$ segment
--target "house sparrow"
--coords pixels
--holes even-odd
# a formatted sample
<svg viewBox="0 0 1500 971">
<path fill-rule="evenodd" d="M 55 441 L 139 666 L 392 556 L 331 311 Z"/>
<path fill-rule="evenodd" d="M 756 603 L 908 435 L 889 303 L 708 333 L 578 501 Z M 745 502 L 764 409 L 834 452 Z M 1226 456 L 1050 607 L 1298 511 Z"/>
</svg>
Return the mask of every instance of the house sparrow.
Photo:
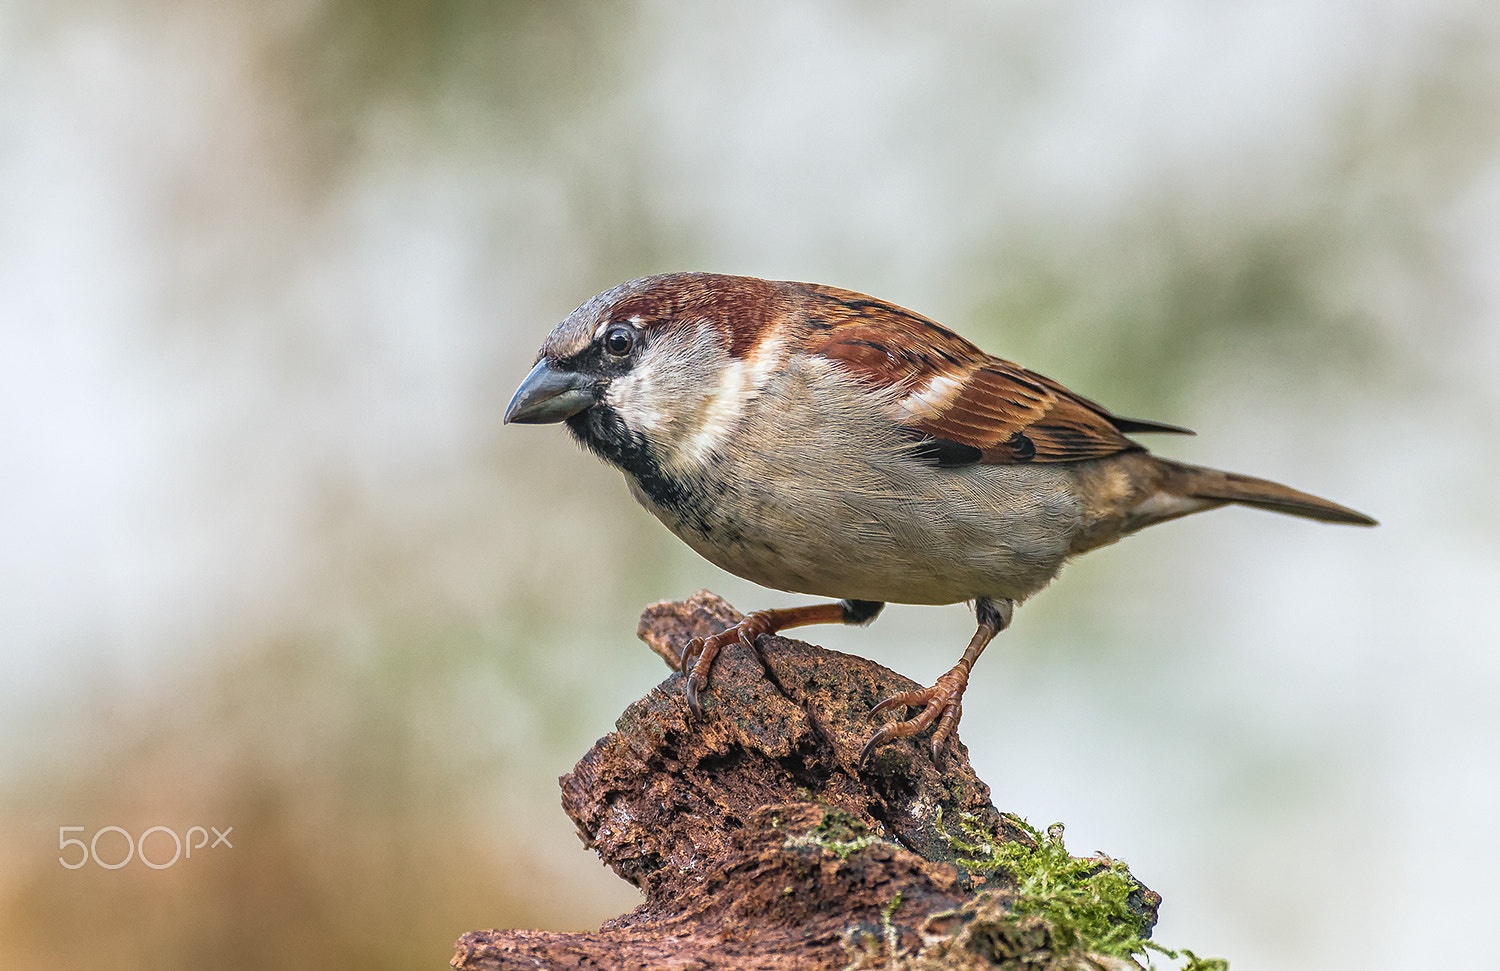
<svg viewBox="0 0 1500 971">
<path fill-rule="evenodd" d="M 688 643 L 680 660 L 688 701 L 696 713 L 716 653 L 737 638 L 753 648 L 760 635 L 816 623 L 868 624 L 888 602 L 939 605 L 973 600 L 979 627 L 959 661 L 931 687 L 885 699 L 871 713 L 918 708 L 915 716 L 879 728 L 861 753 L 935 725 L 930 746 L 935 759 L 957 726 L 970 668 L 991 639 L 1009 624 L 1015 606 L 1050 583 L 1066 560 L 1153 524 L 1232 503 L 1335 523 L 1375 525 L 1362 513 L 1273 482 L 1157 458 L 1126 435 L 1153 432 L 1192 433 L 1175 426 L 1121 417 L 1047 378 L 984 352 L 933 320 L 872 297 L 826 286 L 703 273 L 672 273 L 626 282 L 585 302 L 551 332 L 505 413 L 506 423 L 565 423 L 579 442 L 624 473 L 634 497 L 689 546 L 722 568 L 767 587 L 839 599 L 835 603 L 753 612 L 729 631 Z"/>
</svg>

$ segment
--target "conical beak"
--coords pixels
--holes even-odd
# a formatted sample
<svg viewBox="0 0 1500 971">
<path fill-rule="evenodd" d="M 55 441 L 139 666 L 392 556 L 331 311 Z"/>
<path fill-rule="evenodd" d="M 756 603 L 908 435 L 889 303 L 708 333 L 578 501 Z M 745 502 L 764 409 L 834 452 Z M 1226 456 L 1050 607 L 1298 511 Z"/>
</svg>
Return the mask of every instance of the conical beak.
<svg viewBox="0 0 1500 971">
<path fill-rule="evenodd" d="M 593 378 L 578 372 L 553 370 L 546 360 L 541 360 L 530 372 L 515 393 L 507 408 L 504 418 L 504 423 L 550 423 L 559 422 L 597 403 L 598 382 Z"/>
</svg>

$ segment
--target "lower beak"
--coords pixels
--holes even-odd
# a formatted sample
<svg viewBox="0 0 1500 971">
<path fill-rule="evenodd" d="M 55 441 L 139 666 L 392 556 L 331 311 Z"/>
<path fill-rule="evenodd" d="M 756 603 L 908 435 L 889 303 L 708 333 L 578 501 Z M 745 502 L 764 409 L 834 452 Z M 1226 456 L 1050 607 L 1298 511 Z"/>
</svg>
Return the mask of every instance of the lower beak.
<svg viewBox="0 0 1500 971">
<path fill-rule="evenodd" d="M 553 370 L 544 359 L 532 369 L 515 393 L 504 415 L 504 423 L 552 423 L 562 421 L 596 403 L 598 386 L 596 379 L 577 372 Z"/>
</svg>

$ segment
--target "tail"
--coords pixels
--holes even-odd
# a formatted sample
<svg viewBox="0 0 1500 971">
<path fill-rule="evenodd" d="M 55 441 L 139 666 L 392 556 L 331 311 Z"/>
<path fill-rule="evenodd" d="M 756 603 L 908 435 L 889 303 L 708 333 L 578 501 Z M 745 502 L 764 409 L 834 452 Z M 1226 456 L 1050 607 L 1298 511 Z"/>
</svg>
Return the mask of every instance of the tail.
<svg viewBox="0 0 1500 971">
<path fill-rule="evenodd" d="M 1207 500 L 1216 504 L 1229 502 L 1331 523 L 1367 526 L 1378 525 L 1376 520 L 1357 511 L 1325 499 L 1268 480 L 1158 459 L 1168 471 L 1166 486 L 1169 491 L 1185 498 Z"/>
</svg>

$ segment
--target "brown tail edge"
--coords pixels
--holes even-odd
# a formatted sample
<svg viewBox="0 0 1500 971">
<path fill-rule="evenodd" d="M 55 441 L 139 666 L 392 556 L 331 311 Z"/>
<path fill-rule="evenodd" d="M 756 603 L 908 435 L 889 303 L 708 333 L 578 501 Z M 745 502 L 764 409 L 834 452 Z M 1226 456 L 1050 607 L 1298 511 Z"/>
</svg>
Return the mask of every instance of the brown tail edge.
<svg viewBox="0 0 1500 971">
<path fill-rule="evenodd" d="M 1230 502 L 1330 523 L 1365 526 L 1379 525 L 1375 519 L 1343 505 L 1268 480 L 1207 468 L 1168 462 L 1173 472 L 1172 490 L 1189 497 Z"/>
</svg>

